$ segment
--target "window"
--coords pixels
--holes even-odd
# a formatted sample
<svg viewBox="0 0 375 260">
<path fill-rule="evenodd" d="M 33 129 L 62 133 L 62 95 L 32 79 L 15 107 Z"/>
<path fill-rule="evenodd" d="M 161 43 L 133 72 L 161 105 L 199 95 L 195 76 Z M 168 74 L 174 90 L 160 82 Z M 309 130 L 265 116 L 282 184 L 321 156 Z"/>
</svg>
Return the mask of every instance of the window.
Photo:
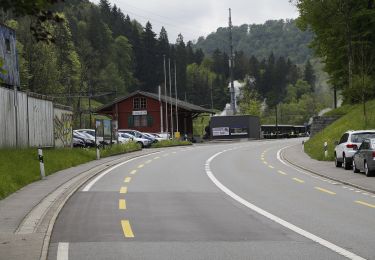
<svg viewBox="0 0 375 260">
<path fill-rule="evenodd" d="M 10 39 L 5 39 L 5 45 L 7 54 L 8 53 L 12 52 L 11 51 Z"/>
<path fill-rule="evenodd" d="M 147 115 L 140 115 L 138 116 L 133 116 L 134 127 L 147 127 Z"/>
<path fill-rule="evenodd" d="M 347 142 L 349 134 L 347 133 L 345 133 L 341 138 L 339 143 L 341 143 L 339 144 L 343 143 Z"/>
<path fill-rule="evenodd" d="M 146 109 L 146 98 L 142 97 L 137 97 L 133 99 L 133 109 L 137 110 Z"/>
</svg>

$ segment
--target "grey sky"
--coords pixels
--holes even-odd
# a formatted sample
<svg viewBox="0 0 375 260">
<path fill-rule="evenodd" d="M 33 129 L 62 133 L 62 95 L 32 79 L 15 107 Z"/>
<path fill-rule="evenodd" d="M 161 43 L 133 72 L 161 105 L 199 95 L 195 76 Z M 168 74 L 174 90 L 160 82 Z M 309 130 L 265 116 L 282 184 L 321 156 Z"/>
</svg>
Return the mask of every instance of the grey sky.
<svg viewBox="0 0 375 260">
<path fill-rule="evenodd" d="M 180 32 L 184 37 L 185 43 L 189 40 L 197 40 L 199 36 L 205 36 L 214 31 L 219 27 L 224 27 L 228 25 L 228 8 L 232 8 L 232 19 L 233 25 L 237 25 L 257 23 L 263 23 L 267 20 L 278 19 L 296 18 L 298 15 L 296 8 L 287 0 L 189 0 L 109 0 L 113 6 L 114 3 L 126 14 L 140 22 L 144 26 L 147 21 L 151 22 L 154 31 L 158 34 L 162 26 L 166 28 L 170 42 L 174 42 Z M 98 4 L 99 0 L 92 0 L 94 2 Z"/>
</svg>

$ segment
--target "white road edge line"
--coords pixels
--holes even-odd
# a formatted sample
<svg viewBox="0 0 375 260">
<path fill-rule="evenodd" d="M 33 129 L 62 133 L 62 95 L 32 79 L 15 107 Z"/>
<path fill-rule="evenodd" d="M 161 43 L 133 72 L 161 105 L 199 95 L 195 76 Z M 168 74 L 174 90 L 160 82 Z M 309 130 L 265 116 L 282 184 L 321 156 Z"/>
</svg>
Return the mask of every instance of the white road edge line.
<svg viewBox="0 0 375 260">
<path fill-rule="evenodd" d="M 233 192 L 225 186 L 218 180 L 216 178 L 213 174 L 210 168 L 210 164 L 213 159 L 219 155 L 230 150 L 223 150 L 225 151 L 219 152 L 212 156 L 206 161 L 205 166 L 205 170 L 207 175 L 216 186 L 225 193 L 232 198 L 238 202 L 261 215 L 301 235 L 333 251 L 350 259 L 361 260 L 365 260 L 365 259 L 351 252 L 317 236 L 294 225 L 266 211 L 262 209 L 247 201 Z"/>
<path fill-rule="evenodd" d="M 57 260 L 68 260 L 69 258 L 69 243 L 65 242 L 61 242 L 58 244 L 57 255 Z"/>
<path fill-rule="evenodd" d="M 152 153 L 144 155 L 130 159 L 126 161 L 113 166 L 110 168 L 106 170 L 100 174 L 96 177 L 83 188 L 82 191 L 85 192 L 89 191 L 94 184 L 107 174 L 113 170 L 123 165 L 135 160 L 145 157 L 157 154 L 158 153 L 160 153 L 161 152 L 156 152 L 156 153 Z"/>
</svg>

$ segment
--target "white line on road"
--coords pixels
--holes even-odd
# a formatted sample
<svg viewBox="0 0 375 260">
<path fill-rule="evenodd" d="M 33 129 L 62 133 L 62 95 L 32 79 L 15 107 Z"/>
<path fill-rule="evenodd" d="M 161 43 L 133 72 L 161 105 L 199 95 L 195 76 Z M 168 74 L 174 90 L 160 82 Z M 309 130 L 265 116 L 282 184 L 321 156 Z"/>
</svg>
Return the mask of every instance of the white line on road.
<svg viewBox="0 0 375 260">
<path fill-rule="evenodd" d="M 57 260 L 68 260 L 69 258 L 69 243 L 64 242 L 60 242 L 58 245 L 57 254 Z"/>
<path fill-rule="evenodd" d="M 124 162 L 118 164 L 106 170 L 99 175 L 95 178 L 88 184 L 85 187 L 82 191 L 85 192 L 89 191 L 94 184 L 107 174 L 113 170 L 123 165 L 135 160 L 152 155 L 156 154 L 161 152 L 155 152 L 157 153 L 152 153 L 145 155 L 140 156 L 135 158 L 130 159 Z"/>
<path fill-rule="evenodd" d="M 212 156 L 206 161 L 205 166 L 205 170 L 207 175 L 216 186 L 225 193 L 232 198 L 238 202 L 261 215 L 299 234 L 332 250 L 333 251 L 350 259 L 363 260 L 365 259 L 351 252 L 317 236 L 294 225 L 266 211 L 247 201 L 233 192 L 221 183 L 213 174 L 210 168 L 210 164 L 213 159 L 219 155 L 229 150 L 223 150 L 225 151 L 219 152 Z"/>
</svg>

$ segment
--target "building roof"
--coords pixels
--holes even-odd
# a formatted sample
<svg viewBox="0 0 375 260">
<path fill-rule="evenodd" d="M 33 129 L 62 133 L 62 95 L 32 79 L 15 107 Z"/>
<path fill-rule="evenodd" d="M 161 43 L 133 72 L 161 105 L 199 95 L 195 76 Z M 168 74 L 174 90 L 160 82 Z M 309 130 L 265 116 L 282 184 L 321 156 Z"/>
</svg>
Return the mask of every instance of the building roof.
<svg viewBox="0 0 375 260">
<path fill-rule="evenodd" d="M 94 112 L 98 112 L 106 109 L 111 107 L 115 104 L 137 95 L 141 95 L 147 97 L 157 100 L 159 100 L 159 95 L 155 93 L 146 92 L 142 91 L 136 91 L 130 94 L 116 99 L 110 103 L 104 105 L 94 110 Z M 184 109 L 193 113 L 207 113 L 214 114 L 215 112 L 214 110 L 208 109 L 177 99 L 177 106 L 180 108 Z M 162 102 L 169 104 L 175 105 L 176 103 L 176 99 L 164 95 L 160 95 L 160 98 Z"/>
</svg>

